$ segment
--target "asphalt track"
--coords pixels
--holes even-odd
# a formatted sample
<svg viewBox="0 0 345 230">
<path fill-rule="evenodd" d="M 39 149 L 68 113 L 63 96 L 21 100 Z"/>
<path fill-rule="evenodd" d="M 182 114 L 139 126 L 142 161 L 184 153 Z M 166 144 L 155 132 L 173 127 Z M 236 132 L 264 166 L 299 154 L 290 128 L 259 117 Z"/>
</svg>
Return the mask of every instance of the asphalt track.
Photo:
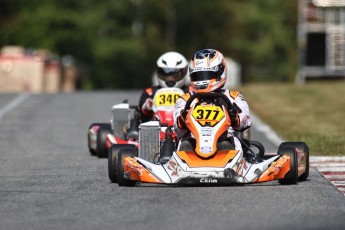
<svg viewBox="0 0 345 230">
<path fill-rule="evenodd" d="M 244 229 L 345 229 L 345 197 L 312 167 L 309 181 L 290 186 L 282 186 L 275 182 L 254 185 L 223 187 L 177 187 L 155 186 L 120 187 L 110 183 L 107 174 L 107 160 L 89 156 L 86 135 L 88 126 L 94 121 L 109 121 L 111 105 L 127 99 L 134 105 L 137 101 L 140 94 L 136 91 L 117 91 L 115 92 L 83 92 L 67 94 L 50 94 L 31 95 L 5 111 L 0 119 L 0 229 L 130 229 L 151 230 L 162 229 L 166 230 L 187 229 Z M 0 94 L 0 113 L 6 105 L 19 97 L 13 94 Z M 259 138 L 254 125 L 251 138 L 266 141 L 264 137 Z M 272 143 L 264 142 L 269 152 L 275 151 L 275 147 Z"/>
</svg>

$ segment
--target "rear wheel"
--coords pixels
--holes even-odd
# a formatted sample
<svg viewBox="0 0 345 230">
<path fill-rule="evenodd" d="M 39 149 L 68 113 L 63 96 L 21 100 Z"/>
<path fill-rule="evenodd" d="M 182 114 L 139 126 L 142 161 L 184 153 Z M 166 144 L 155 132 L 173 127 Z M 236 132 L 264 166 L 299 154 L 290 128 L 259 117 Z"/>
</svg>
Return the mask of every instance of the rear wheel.
<svg viewBox="0 0 345 230">
<path fill-rule="evenodd" d="M 97 155 L 99 158 L 103 158 L 108 156 L 108 149 L 107 149 L 105 144 L 106 142 L 106 138 L 107 134 L 111 134 L 112 132 L 111 125 L 109 124 L 103 123 L 105 124 L 99 124 L 100 127 L 99 128 L 97 134 Z"/>
<path fill-rule="evenodd" d="M 309 174 L 309 148 L 307 144 L 303 142 L 285 142 L 281 144 L 280 147 L 289 147 L 296 148 L 304 153 L 304 160 L 302 157 L 302 161 L 304 161 L 305 159 L 306 168 L 304 173 L 299 176 L 299 181 L 304 181 L 308 178 Z"/>
<path fill-rule="evenodd" d="M 124 158 L 127 157 L 131 157 L 136 156 L 136 151 L 133 151 L 133 149 L 121 149 L 118 154 L 117 161 L 117 181 L 120 186 L 134 186 L 136 182 L 128 179 L 126 177 L 124 169 Z"/>
<path fill-rule="evenodd" d="M 286 155 L 290 156 L 290 169 L 285 175 L 283 179 L 279 179 L 279 183 L 282 184 L 297 184 L 298 180 L 298 169 L 297 154 L 295 148 L 291 147 L 279 147 L 278 150 L 278 155 Z"/>
<path fill-rule="evenodd" d="M 121 149 L 126 149 L 124 148 L 130 149 L 134 151 L 136 149 L 134 145 L 124 144 L 114 144 L 109 148 L 108 153 L 108 174 L 109 178 L 112 183 L 116 183 L 117 181 L 117 162 L 118 154 Z"/>
</svg>

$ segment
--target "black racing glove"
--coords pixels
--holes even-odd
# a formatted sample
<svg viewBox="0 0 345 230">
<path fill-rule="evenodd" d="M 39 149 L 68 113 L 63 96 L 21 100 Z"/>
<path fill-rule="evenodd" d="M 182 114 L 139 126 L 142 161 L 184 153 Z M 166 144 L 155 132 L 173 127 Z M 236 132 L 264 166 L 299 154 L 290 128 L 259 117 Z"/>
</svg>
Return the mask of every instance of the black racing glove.
<svg viewBox="0 0 345 230">
<path fill-rule="evenodd" d="M 181 110 L 180 114 L 177 118 L 177 126 L 179 129 L 183 129 L 183 130 L 187 129 L 187 127 L 185 123 L 185 121 L 188 111 L 185 111 L 184 109 L 182 110 Z"/>
<path fill-rule="evenodd" d="M 242 112 L 240 108 L 238 107 L 236 103 L 233 103 L 233 107 L 232 108 L 228 110 L 228 113 L 230 117 L 231 125 L 234 129 L 235 128 L 240 126 L 240 119 L 238 113 Z"/>
</svg>

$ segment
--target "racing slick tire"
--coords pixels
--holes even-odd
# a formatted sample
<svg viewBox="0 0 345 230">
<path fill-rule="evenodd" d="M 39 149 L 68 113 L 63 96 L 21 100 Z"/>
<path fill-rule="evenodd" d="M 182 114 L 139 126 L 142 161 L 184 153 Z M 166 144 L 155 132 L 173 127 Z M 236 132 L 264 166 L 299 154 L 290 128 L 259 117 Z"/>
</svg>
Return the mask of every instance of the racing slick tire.
<svg viewBox="0 0 345 230">
<path fill-rule="evenodd" d="M 129 149 L 133 149 L 133 151 L 135 151 L 135 147 L 134 145 L 126 144 L 114 144 L 109 148 L 108 153 L 108 174 L 109 178 L 112 183 L 117 183 L 117 157 L 120 150 L 123 149 L 127 148 Z"/>
<path fill-rule="evenodd" d="M 98 129 L 97 136 L 97 148 L 96 146 L 97 152 L 97 156 L 100 158 L 104 158 L 108 156 L 108 149 L 107 149 L 105 144 L 106 142 L 106 138 L 107 134 L 111 134 L 112 132 L 111 125 L 107 123 L 102 123 L 104 124 L 99 124 L 100 128 Z"/>
<path fill-rule="evenodd" d="M 97 156 L 97 151 L 91 148 L 91 138 L 89 133 L 90 129 L 94 126 L 99 126 L 104 124 L 106 123 L 93 123 L 89 126 L 88 130 L 87 139 L 88 147 L 89 151 L 92 156 Z"/>
<path fill-rule="evenodd" d="M 280 147 L 291 147 L 296 148 L 305 153 L 306 161 L 306 168 L 304 173 L 299 176 L 299 181 L 306 181 L 309 175 L 309 148 L 307 144 L 303 142 L 284 142 L 280 144 Z"/>
<path fill-rule="evenodd" d="M 298 169 L 297 154 L 295 148 L 291 147 L 279 147 L 278 150 L 278 155 L 289 155 L 290 157 L 290 169 L 285 175 L 283 179 L 279 179 L 279 183 L 288 185 L 289 184 L 297 184 L 298 182 Z"/>
<path fill-rule="evenodd" d="M 117 157 L 117 182 L 119 185 L 120 186 L 133 186 L 137 183 L 136 182 L 125 178 L 124 171 L 124 158 L 126 157 L 133 156 L 137 156 L 137 154 L 135 150 L 126 148 L 120 150 Z"/>
</svg>

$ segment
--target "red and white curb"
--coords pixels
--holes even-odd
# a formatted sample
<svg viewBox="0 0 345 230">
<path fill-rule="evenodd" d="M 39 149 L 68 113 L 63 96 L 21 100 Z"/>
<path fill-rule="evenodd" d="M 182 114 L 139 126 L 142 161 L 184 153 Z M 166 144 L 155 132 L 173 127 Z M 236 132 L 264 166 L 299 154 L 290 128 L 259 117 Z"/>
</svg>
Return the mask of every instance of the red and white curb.
<svg viewBox="0 0 345 230">
<path fill-rule="evenodd" d="M 340 191 L 345 195 L 345 156 L 337 157 L 312 156 L 310 156 L 310 167 L 316 168 L 325 178 L 329 181 Z"/>
</svg>

